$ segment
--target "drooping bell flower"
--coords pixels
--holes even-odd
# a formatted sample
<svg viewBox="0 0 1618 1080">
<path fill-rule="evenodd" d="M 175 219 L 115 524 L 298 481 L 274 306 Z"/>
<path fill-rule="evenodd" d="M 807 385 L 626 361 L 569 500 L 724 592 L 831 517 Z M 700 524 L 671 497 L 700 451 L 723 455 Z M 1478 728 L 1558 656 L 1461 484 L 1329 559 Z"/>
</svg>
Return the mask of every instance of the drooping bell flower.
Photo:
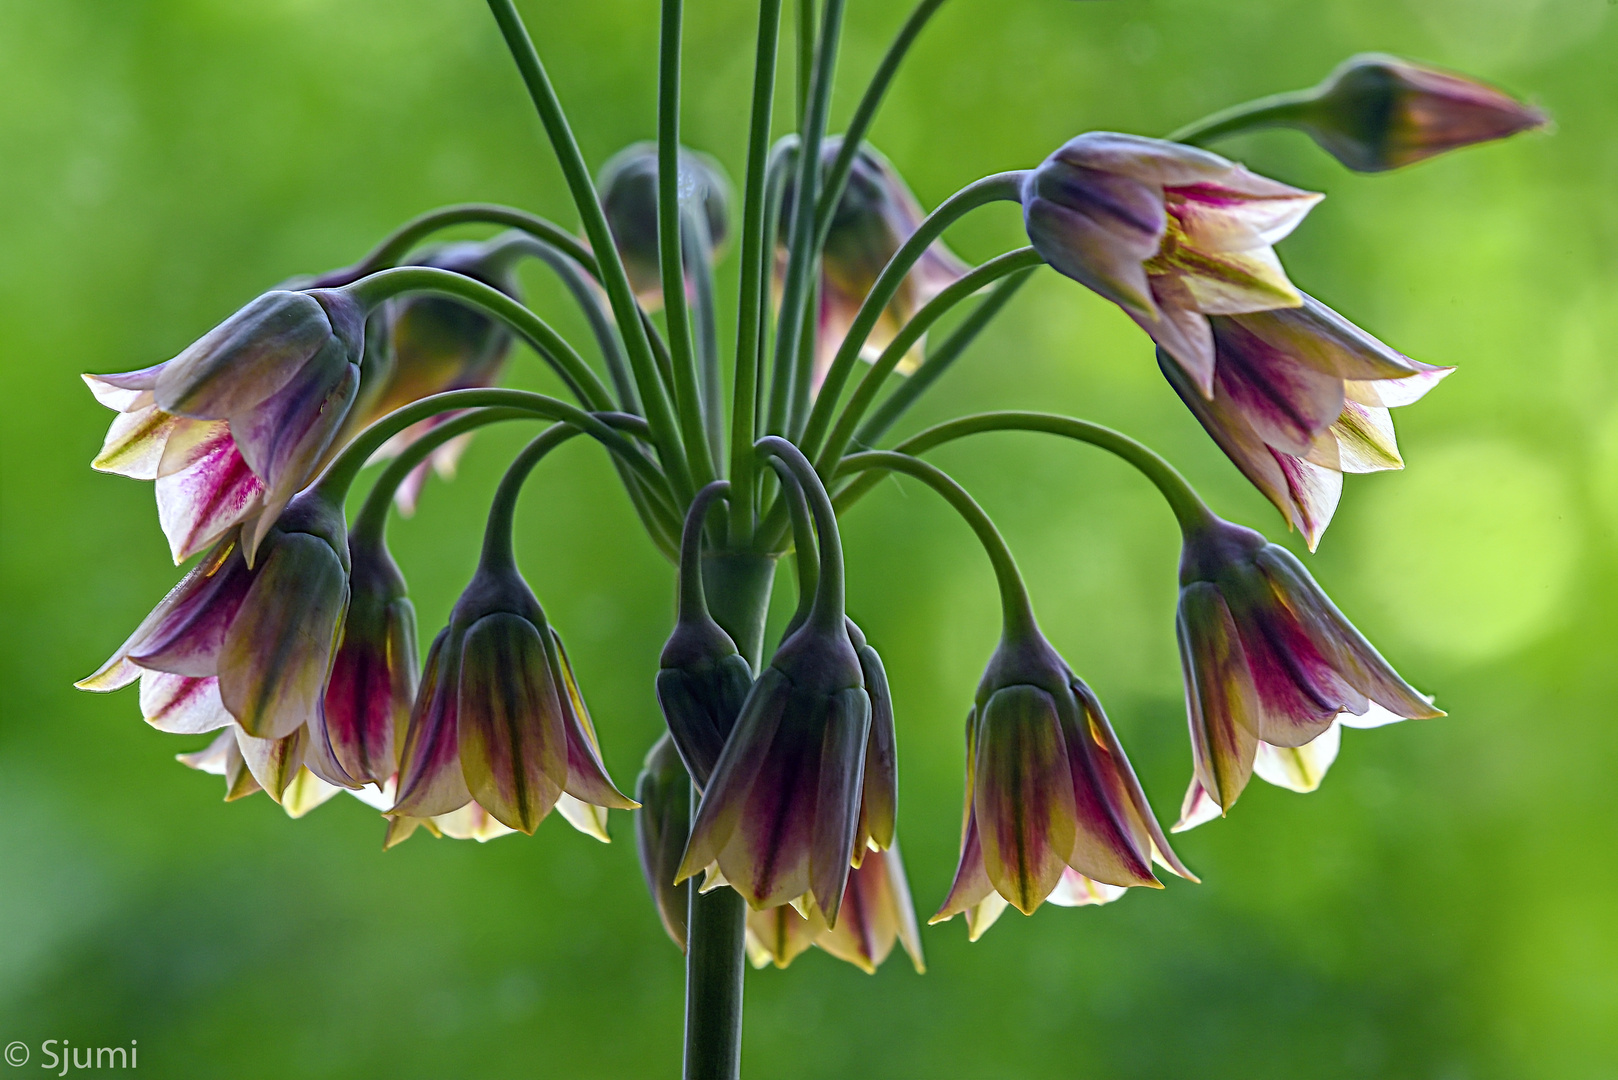
<svg viewBox="0 0 1618 1080">
<path fill-rule="evenodd" d="M 237 524 L 243 524 L 242 547 L 249 563 L 284 507 L 310 478 L 346 421 L 358 391 L 365 318 L 357 303 L 339 290 L 276 291 L 260 295 L 173 359 L 141 371 L 83 377 L 99 401 L 119 412 L 93 467 L 156 482 L 159 517 L 176 563 L 211 545 Z"/>
<path fill-rule="evenodd" d="M 706 784 L 718 760 L 752 684 L 752 670 L 727 633 L 712 618 L 706 603 L 701 568 L 702 533 L 707 510 L 728 488 L 727 482 L 715 481 L 696 496 L 688 512 L 682 538 L 677 624 L 663 648 L 656 683 L 656 694 L 675 747 L 689 774 L 700 787 Z"/>
<path fill-rule="evenodd" d="M 1269 744 L 1265 767 L 1286 786 L 1313 787 L 1336 750 L 1330 731 L 1341 722 L 1376 726 L 1393 718 L 1433 718 L 1444 714 L 1400 677 L 1330 601 L 1294 555 L 1255 532 L 1209 515 L 1203 525 L 1187 529 L 1181 561 L 1177 625 L 1194 757 L 1194 784 L 1219 811 L 1231 808 L 1254 771 L 1261 744 Z M 1182 812 L 1182 823 L 1207 813 L 1193 789 Z M 1312 745 L 1328 738 L 1305 757 L 1286 758 L 1286 752 Z"/>
<path fill-rule="evenodd" d="M 846 186 L 834 212 L 822 254 L 815 358 L 811 386 L 817 391 L 860 308 L 884 267 L 927 215 L 900 175 L 887 159 L 866 142 L 856 152 Z M 940 292 L 970 270 L 941 240 L 930 245 L 908 274 L 861 347 L 860 358 L 873 363 L 913 315 Z M 789 170 L 782 197 L 780 244 L 786 245 L 795 202 L 796 169 Z M 829 169 L 844 145 L 841 135 L 822 141 L 822 169 Z M 912 373 L 924 357 L 925 341 L 918 341 L 896 369 L 902 374 Z M 779 294 L 786 270 L 786 248 L 777 249 L 775 288 Z"/>
<path fill-rule="evenodd" d="M 408 597 L 406 582 L 380 534 L 355 532 L 350 535 L 350 597 L 346 620 L 323 697 L 324 725 L 333 753 L 344 773 L 360 782 L 381 785 L 397 772 L 398 749 L 402 745 L 419 680 L 416 612 Z"/>
<path fill-rule="evenodd" d="M 1322 197 L 1254 174 L 1218 155 L 1183 145 L 1126 134 L 1093 131 L 1070 140 L 1025 177 L 1022 197 L 1025 223 L 1031 243 L 1048 264 L 1120 306 L 1176 361 L 1204 397 L 1213 394 L 1215 347 L 1208 317 L 1300 306 L 1304 300 L 1288 279 L 1273 249 Z"/>
<path fill-rule="evenodd" d="M 681 950 L 685 951 L 690 884 L 675 885 L 675 876 L 688 839 L 690 823 L 691 779 L 669 733 L 662 735 L 648 753 L 642 771 L 637 780 L 635 797 L 641 808 L 634 811 L 637 852 L 647 887 L 667 934 Z"/>
<path fill-rule="evenodd" d="M 1475 79 L 1382 54 L 1360 54 L 1345 61 L 1279 122 L 1302 129 L 1346 167 L 1361 172 L 1376 172 L 1402 167 L 1450 150 L 1507 137 L 1548 124 L 1545 113 Z"/>
<path fill-rule="evenodd" d="M 760 968 L 772 963 L 782 970 L 812 945 L 871 974 L 888 958 L 897 942 L 902 945 L 918 974 L 926 970 L 913 903 L 897 845 L 881 851 L 872 849 L 850 873 L 836 926 L 829 926 L 813 902 L 804 902 L 802 913 L 792 904 L 748 913 L 746 945 L 752 964 Z"/>
<path fill-rule="evenodd" d="M 637 299 L 647 311 L 656 311 L 663 306 L 658 223 L 658 150 L 654 142 L 638 142 L 618 152 L 603 166 L 596 183 L 610 231 Z M 711 259 L 718 260 L 728 236 L 730 185 L 722 166 L 709 155 L 681 147 L 678 158 L 681 209 L 706 229 Z"/>
<path fill-rule="evenodd" d="M 238 530 L 225 539 L 181 581 L 102 667 L 76 685 L 85 690 L 112 691 L 140 679 L 147 714 L 161 698 L 189 696 L 197 707 L 183 713 L 185 729 L 199 731 L 220 726 L 214 696 L 246 738 L 240 748 L 259 783 L 278 801 L 301 763 L 334 785 L 357 785 L 335 760 L 325 733 L 321 703 L 348 600 L 347 541 L 341 511 L 314 490 L 294 500 L 267 532 L 256 566 L 247 566 Z M 158 709 L 159 714 L 181 726 L 180 713 Z"/>
<path fill-rule="evenodd" d="M 450 622 L 430 646 L 401 756 L 398 797 L 390 815 L 423 818 L 449 814 L 474 800 L 509 828 L 531 834 L 565 792 L 595 806 L 628 809 L 638 805 L 615 789 L 602 764 L 593 728 L 562 645 L 528 586 L 508 558 L 486 556 L 451 613 Z"/>
<path fill-rule="evenodd" d="M 1313 298 L 1305 296 L 1301 307 L 1210 318 L 1217 353 L 1212 397 L 1203 395 L 1179 366 L 1159 351 L 1159 366 L 1184 403 L 1233 462 L 1303 536 L 1313 551 L 1339 504 L 1343 474 L 1403 468 L 1388 408 L 1413 403 L 1455 369 L 1425 364 L 1400 354 Z"/>
<path fill-rule="evenodd" d="M 761 442 L 788 462 L 800 483 L 815 486 L 815 522 L 821 550 L 820 574 L 813 604 L 805 622 L 780 646 L 751 689 L 705 790 L 676 880 L 685 880 L 717 862 L 720 874 L 755 908 L 772 908 L 809 894 L 831 926 L 836 923 L 854 853 L 871 711 L 858 656 L 848 636 L 844 611 L 842 558 L 834 511 L 809 462 L 786 440 L 771 438 Z"/>
<path fill-rule="evenodd" d="M 1068 869 L 1105 885 L 1161 887 L 1150 866 L 1154 860 L 1187 879 L 1196 880 L 1173 853 L 1095 695 L 1071 670 L 1037 630 L 1008 631 L 985 671 L 968 724 L 967 777 L 968 798 L 960 864 L 950 894 L 932 922 L 975 908 L 979 934 L 999 911 L 981 908 L 992 891 L 1028 915 L 1052 894 Z"/>
</svg>

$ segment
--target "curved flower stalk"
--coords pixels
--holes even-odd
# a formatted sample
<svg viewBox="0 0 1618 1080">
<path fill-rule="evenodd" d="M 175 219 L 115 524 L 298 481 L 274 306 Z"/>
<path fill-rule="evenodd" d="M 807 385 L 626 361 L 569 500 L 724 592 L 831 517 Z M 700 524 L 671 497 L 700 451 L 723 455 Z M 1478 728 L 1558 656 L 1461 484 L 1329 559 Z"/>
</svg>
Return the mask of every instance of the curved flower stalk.
<svg viewBox="0 0 1618 1080">
<path fill-rule="evenodd" d="M 1399 719 L 1443 716 L 1429 698 L 1410 687 L 1337 609 L 1294 556 L 1253 531 L 1209 516 L 1185 531 L 1177 623 L 1196 770 L 1178 828 L 1186 828 L 1232 806 L 1257 767 L 1269 781 L 1298 790 L 1313 790 L 1336 755 L 1339 725 L 1376 726 Z"/>
<path fill-rule="evenodd" d="M 1501 139 L 1548 125 L 1547 114 L 1473 78 L 1383 54 L 1369 53 L 1350 57 L 1313 90 L 1281 94 L 1216 114 L 1171 136 L 1180 141 L 1203 141 L 1261 127 L 1282 126 L 1300 129 L 1347 168 L 1361 172 L 1377 172 L 1403 167 L 1454 149 Z"/>
<path fill-rule="evenodd" d="M 264 293 L 166 365 L 86 380 L 117 416 L 96 467 L 156 481 L 160 515 L 174 558 L 203 557 L 84 688 L 107 691 L 139 680 L 141 714 L 158 730 L 213 739 L 181 760 L 224 777 L 229 800 L 263 788 L 296 817 L 346 789 L 388 817 L 387 847 L 419 831 L 480 840 L 534 829 L 552 811 L 604 841 L 608 808 L 636 807 L 610 781 L 568 655 L 515 564 L 511 509 L 532 466 L 561 441 L 585 433 L 605 448 L 648 537 L 678 568 L 678 609 L 654 686 L 667 727 L 638 782 L 637 847 L 664 928 L 687 950 L 686 1078 L 736 1080 L 745 954 L 783 966 L 813 944 L 870 972 L 901 943 L 920 970 L 921 945 L 896 840 L 895 704 L 881 657 L 846 613 L 838 515 L 894 471 L 935 488 L 976 532 L 1000 584 L 1003 632 L 968 714 L 961 861 L 937 920 L 961 912 L 975 940 L 1009 907 L 1097 906 L 1158 882 L 1154 863 L 1186 879 L 1096 694 L 1040 633 L 1014 559 L 986 512 L 951 478 L 914 456 L 968 434 L 1030 430 L 1094 444 L 1130 462 L 1161 490 L 1185 537 L 1178 618 L 1195 770 L 1179 829 L 1228 810 L 1252 775 L 1299 791 L 1314 788 L 1337 754 L 1343 728 L 1439 714 L 1357 634 L 1292 555 L 1213 515 L 1170 464 L 1124 434 L 1047 413 L 983 413 L 946 421 L 885 450 L 873 450 L 1045 263 L 1118 305 L 1152 336 L 1164 374 L 1219 446 L 1314 547 L 1335 509 L 1342 473 L 1400 468 L 1389 410 L 1415 401 L 1451 370 L 1407 358 L 1295 288 L 1275 250 L 1320 198 L 1187 144 L 1274 123 L 1301 127 L 1352 169 L 1378 171 L 1540 124 L 1541 115 L 1473 82 L 1386 57 L 1356 57 L 1314 91 L 1244 105 L 1181 130 L 1178 142 L 1110 132 L 1079 133 L 1037 166 L 970 181 L 927 214 L 865 137 L 905 55 L 944 0 L 919 0 L 838 138 L 827 133 L 845 0 L 799 5 L 797 125 L 772 148 L 782 0 L 761 0 L 736 247 L 740 269 L 734 304 L 718 302 L 716 264 L 730 242 L 729 186 L 716 164 L 680 144 L 683 2 L 661 2 L 656 143 L 634 146 L 594 174 L 512 0 L 487 0 L 551 144 L 578 217 L 576 230 L 511 207 L 466 203 L 406 221 L 356 265 Z M 420 665 L 411 600 L 383 535 L 391 501 L 413 502 L 429 456 L 446 465 L 476 426 L 517 417 L 554 423 L 514 461 L 493 501 L 478 569 Z M 943 245 L 952 224 L 998 200 L 1018 202 L 1031 244 L 966 266 Z M 583 312 L 600 361 L 520 300 L 511 268 L 527 256 L 545 261 Z M 492 387 L 519 339 L 560 379 L 572 401 Z M 767 660 L 763 643 L 776 564 L 795 553 L 800 609 Z M 348 533 L 341 507 L 367 460 L 392 456 Z M 510 230 L 485 241 L 439 245 L 439 230 L 471 225 Z M 984 298 L 931 350 L 927 333 L 979 293 Z M 719 312 L 736 311 L 734 350 L 722 351 Z"/>
</svg>

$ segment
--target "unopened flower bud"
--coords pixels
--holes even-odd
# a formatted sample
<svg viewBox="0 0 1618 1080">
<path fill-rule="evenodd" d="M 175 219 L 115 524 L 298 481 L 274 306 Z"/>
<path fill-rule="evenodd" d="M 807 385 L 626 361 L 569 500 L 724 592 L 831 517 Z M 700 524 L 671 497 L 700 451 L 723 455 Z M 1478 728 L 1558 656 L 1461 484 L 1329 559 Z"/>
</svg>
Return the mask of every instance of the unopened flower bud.
<svg viewBox="0 0 1618 1080">
<path fill-rule="evenodd" d="M 690 882 L 678 885 L 673 882 L 688 839 L 690 823 L 691 780 L 670 736 L 666 732 L 648 752 L 635 789 L 640 808 L 634 812 L 637 851 L 647 886 L 668 935 L 684 952 L 686 940 Z"/>
<path fill-rule="evenodd" d="M 1348 168 L 1367 173 L 1399 168 L 1459 147 L 1500 139 L 1547 124 L 1545 113 L 1475 79 L 1381 54 L 1363 54 L 1349 58 L 1303 101 L 1290 123 L 1304 131 Z"/>
</svg>

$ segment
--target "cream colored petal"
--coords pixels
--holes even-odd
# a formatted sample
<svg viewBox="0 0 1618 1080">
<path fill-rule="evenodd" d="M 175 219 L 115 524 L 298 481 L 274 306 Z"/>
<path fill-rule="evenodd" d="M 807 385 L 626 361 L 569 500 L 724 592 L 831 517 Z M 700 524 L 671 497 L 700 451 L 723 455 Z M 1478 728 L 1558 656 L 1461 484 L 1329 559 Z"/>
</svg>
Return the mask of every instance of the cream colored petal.
<svg viewBox="0 0 1618 1080">
<path fill-rule="evenodd" d="M 182 423 L 181 419 L 164 412 L 154 405 L 144 409 L 121 413 L 115 417 L 105 438 L 101 451 L 90 464 L 95 470 L 121 475 L 140 480 L 156 480 L 170 434 Z"/>
<path fill-rule="evenodd" d="M 1198 780 L 1193 778 L 1183 801 L 1179 819 L 1170 831 L 1174 833 L 1180 833 L 1222 816 L 1222 811 L 1217 801 L 1212 798 Z"/>
<path fill-rule="evenodd" d="M 1356 473 L 1401 469 L 1405 466 L 1399 453 L 1389 409 L 1363 405 L 1353 401 L 1347 401 L 1343 412 L 1330 429 L 1330 434 L 1337 445 L 1336 466 L 1341 472 Z"/>
<path fill-rule="evenodd" d="M 1106 904 L 1123 896 L 1128 891 L 1127 887 L 1110 885 L 1093 880 L 1070 868 L 1047 899 L 1049 903 L 1065 907 L 1075 907 Z"/>
<path fill-rule="evenodd" d="M 300 769 L 282 795 L 281 804 L 289 817 L 297 819 L 326 802 L 343 789 L 322 780 L 305 767 Z"/>
<path fill-rule="evenodd" d="M 1423 370 L 1416 374 L 1400 378 L 1364 381 L 1348 381 L 1345 385 L 1345 392 L 1350 399 L 1369 406 L 1398 407 L 1411 404 L 1418 400 L 1445 378 L 1455 371 L 1455 367 L 1437 367 L 1429 365 L 1419 365 Z"/>
<path fill-rule="evenodd" d="M 1339 752 L 1341 736 L 1340 724 L 1334 723 L 1308 744 L 1293 748 L 1276 747 L 1266 743 L 1259 744 L 1254 766 L 1254 773 L 1271 784 L 1299 792 L 1310 792 L 1316 789 Z"/>
<path fill-rule="evenodd" d="M 965 910 L 965 918 L 969 933 L 969 942 L 976 942 L 993 925 L 1010 905 L 1008 901 L 997 892 L 990 892 L 983 900 Z"/>
<path fill-rule="evenodd" d="M 1183 249 L 1172 263 L 1195 302 L 1196 309 L 1206 314 L 1230 315 L 1302 306 L 1303 296 L 1289 280 L 1273 248 L 1260 247 L 1238 252 L 1210 252 Z"/>
<path fill-rule="evenodd" d="M 607 829 L 607 808 L 583 802 L 563 792 L 558 798 L 554 807 L 575 829 L 604 843 L 610 843 L 610 838 Z"/>
</svg>

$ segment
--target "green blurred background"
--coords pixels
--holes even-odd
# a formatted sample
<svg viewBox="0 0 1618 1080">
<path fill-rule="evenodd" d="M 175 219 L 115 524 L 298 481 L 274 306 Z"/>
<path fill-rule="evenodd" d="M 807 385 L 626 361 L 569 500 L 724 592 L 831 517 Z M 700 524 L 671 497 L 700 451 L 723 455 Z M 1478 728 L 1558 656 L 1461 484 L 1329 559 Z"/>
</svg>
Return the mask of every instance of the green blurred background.
<svg viewBox="0 0 1618 1080">
<path fill-rule="evenodd" d="M 1349 735 L 1321 791 L 1304 797 L 1255 782 L 1231 817 L 1183 836 L 1178 849 L 1206 882 L 1132 894 L 1107 908 L 1011 913 L 971 947 L 959 921 L 924 931 L 931 972 L 918 978 L 898 956 L 872 978 L 819 952 L 749 977 L 744 1069 L 752 1077 L 1594 1078 L 1618 1075 L 1618 726 L 1618 560 L 1618 19 L 1609 0 L 1137 0 L 956 0 L 927 32 L 884 108 L 874 136 L 929 205 L 980 174 L 1029 164 L 1090 127 L 1158 134 L 1231 102 L 1313 83 L 1350 52 L 1383 49 L 1474 72 L 1548 107 L 1558 131 L 1452 155 L 1394 175 L 1355 177 L 1288 132 L 1223 145 L 1259 171 L 1331 195 L 1281 249 L 1294 280 L 1411 355 L 1462 370 L 1398 420 L 1408 471 L 1355 478 L 1311 568 L 1351 616 L 1450 718 Z M 507 200 L 574 223 L 564 187 L 484 5 L 467 0 L 0 0 L 0 346 L 6 382 L 0 541 L 0 1042 L 66 1039 L 79 1046 L 140 1042 L 142 1070 L 173 1077 L 675 1077 L 683 969 L 645 898 L 625 816 L 604 848 L 560 822 L 485 845 L 419 837 L 384 855 L 377 814 L 345 797 L 294 823 L 263 796 L 224 806 L 219 784 L 172 761 L 194 743 L 146 729 L 131 690 L 106 699 L 72 691 L 173 582 L 147 485 L 88 470 L 109 419 L 76 376 L 158 362 L 273 282 L 352 261 L 399 220 L 444 201 Z M 1172 631 L 1177 541 L 1169 516 L 1141 479 L 1096 451 L 1007 434 L 936 454 L 989 506 L 1014 544 L 1051 637 L 1103 696 L 1162 817 L 1172 821 L 1190 769 Z M 904 847 L 923 918 L 946 891 L 958 839 L 962 716 L 997 629 L 991 576 L 968 531 L 922 488 L 889 484 L 847 517 L 850 607 L 886 660 L 898 703 Z M 580 442 L 540 469 L 518 520 L 523 566 L 570 645 L 616 778 L 627 785 L 660 724 L 650 684 L 672 609 L 671 572 L 640 534 L 600 455 Z M 1169 453 L 1224 514 L 1281 536 L 1279 519 L 1214 449 L 1155 371 L 1147 341 L 1116 309 L 1044 271 L 907 425 L 986 405 L 1059 409 L 1121 426 Z M 655 2 L 524 4 L 592 166 L 654 129 Z M 454 483 L 435 483 L 393 537 L 430 637 L 469 572 L 493 479 L 525 431 L 481 433 Z M 739 0 L 690 2 L 686 138 L 739 174 L 755 5 Z M 900 0 L 853 2 L 835 115 L 841 121 L 907 8 Z M 1014 210 L 978 213 L 951 236 L 974 262 L 1020 242 Z M 530 300 L 582 337 L 557 288 L 534 273 Z M 513 382 L 551 386 L 525 353 Z"/>
</svg>

